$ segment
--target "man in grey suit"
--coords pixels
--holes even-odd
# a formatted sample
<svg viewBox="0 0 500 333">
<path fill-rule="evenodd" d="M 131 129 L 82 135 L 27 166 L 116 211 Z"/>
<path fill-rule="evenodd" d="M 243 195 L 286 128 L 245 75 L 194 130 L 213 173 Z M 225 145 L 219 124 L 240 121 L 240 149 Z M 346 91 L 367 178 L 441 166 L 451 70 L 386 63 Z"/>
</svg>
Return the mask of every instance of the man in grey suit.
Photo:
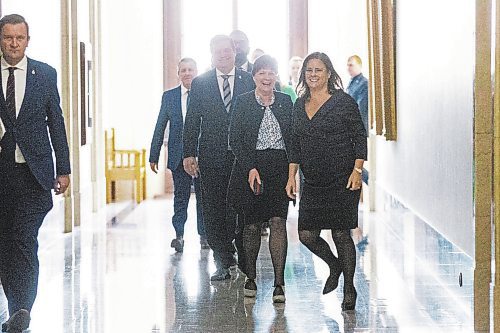
<svg viewBox="0 0 500 333">
<path fill-rule="evenodd" d="M 20 333 L 29 327 L 31 309 L 36 297 L 39 271 L 37 234 L 46 215 L 53 205 L 51 190 L 58 194 L 63 194 L 69 185 L 70 166 L 68 145 L 57 86 L 56 71 L 48 65 L 26 57 L 25 50 L 29 41 L 29 26 L 21 15 L 12 14 L 3 17 L 0 21 L 0 45 L 3 55 L 1 61 L 1 83 L 0 112 L 1 126 L 4 130 L 0 142 L 0 278 L 7 298 L 10 317 L 8 321 L 2 324 L 2 332 Z M 54 169 L 53 152 L 55 153 L 56 163 Z"/>
<path fill-rule="evenodd" d="M 151 144 L 149 163 L 152 171 L 157 173 L 158 169 L 158 162 L 161 148 L 163 144 L 165 130 L 168 122 L 169 124 L 168 147 L 168 157 L 167 168 L 171 170 L 173 178 L 174 188 L 174 214 L 172 218 L 172 222 L 177 236 L 172 240 L 171 245 L 177 252 L 183 252 L 184 244 L 184 227 L 187 220 L 187 213 L 189 201 L 191 194 L 191 186 L 194 182 L 196 197 L 197 221 L 197 227 L 200 238 L 200 244 L 202 249 L 210 249 L 206 239 L 201 202 L 201 191 L 198 178 L 194 178 L 185 172 L 182 161 L 183 159 L 183 145 L 182 140 L 184 120 L 187 112 L 187 107 L 192 81 L 197 75 L 197 65 L 193 58 L 184 58 L 179 61 L 178 68 L 178 76 L 181 82 L 179 86 L 164 92 L 162 99 L 161 107 Z"/>
<path fill-rule="evenodd" d="M 208 242 L 214 253 L 217 270 L 211 277 L 212 281 L 222 280 L 230 278 L 229 267 L 236 264 L 234 254 L 235 250 L 232 242 L 235 238 L 235 213 L 228 207 L 226 197 L 234 156 L 230 148 L 228 139 L 230 119 L 230 115 L 236 96 L 254 89 L 255 85 L 251 75 L 235 67 L 235 47 L 231 38 L 224 35 L 218 35 L 211 39 L 210 46 L 212 57 L 212 62 L 215 68 L 199 76 L 193 80 L 189 104 L 184 127 L 184 168 L 191 176 L 201 176 L 202 200 L 205 227 Z M 238 264 L 241 270 L 245 271 L 242 241 L 238 234 L 235 241 L 238 252 Z"/>
</svg>

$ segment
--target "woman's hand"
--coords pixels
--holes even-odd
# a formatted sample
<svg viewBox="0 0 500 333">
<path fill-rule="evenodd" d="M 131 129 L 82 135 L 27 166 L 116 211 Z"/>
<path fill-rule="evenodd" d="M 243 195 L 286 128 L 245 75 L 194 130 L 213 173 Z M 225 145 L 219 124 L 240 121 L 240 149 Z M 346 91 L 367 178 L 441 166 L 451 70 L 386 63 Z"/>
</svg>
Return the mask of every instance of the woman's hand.
<svg viewBox="0 0 500 333">
<path fill-rule="evenodd" d="M 296 186 L 296 182 L 295 177 L 289 177 L 287 183 L 285 190 L 286 189 L 287 196 L 291 199 L 295 200 L 296 198 L 296 190 L 297 190 Z"/>
<path fill-rule="evenodd" d="M 360 173 L 355 170 L 353 170 L 348 180 L 348 182 L 346 188 L 351 189 L 349 190 L 353 191 L 361 189 L 362 185 L 362 178 Z"/>
<path fill-rule="evenodd" d="M 199 173 L 199 167 L 197 161 L 195 157 L 185 157 L 183 161 L 183 165 L 184 169 L 186 172 L 187 173 L 193 177 L 198 177 Z"/>
<path fill-rule="evenodd" d="M 248 180 L 249 186 L 253 193 L 254 189 L 254 183 L 256 180 L 258 184 L 262 185 L 262 184 L 258 170 L 255 168 L 254 168 L 249 171 Z"/>
</svg>

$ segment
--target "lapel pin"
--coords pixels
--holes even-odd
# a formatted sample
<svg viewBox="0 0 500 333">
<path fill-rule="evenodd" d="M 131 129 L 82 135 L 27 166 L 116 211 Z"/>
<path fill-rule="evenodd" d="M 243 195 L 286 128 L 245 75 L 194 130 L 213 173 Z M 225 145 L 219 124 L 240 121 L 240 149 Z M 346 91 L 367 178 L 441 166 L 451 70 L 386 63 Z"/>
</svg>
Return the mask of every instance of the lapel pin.
<svg viewBox="0 0 500 333">
<path fill-rule="evenodd" d="M 33 76 L 34 75 L 36 74 L 34 68 L 32 71 Z"/>
<path fill-rule="evenodd" d="M 239 75 L 238 78 L 241 79 L 241 75 Z"/>
</svg>

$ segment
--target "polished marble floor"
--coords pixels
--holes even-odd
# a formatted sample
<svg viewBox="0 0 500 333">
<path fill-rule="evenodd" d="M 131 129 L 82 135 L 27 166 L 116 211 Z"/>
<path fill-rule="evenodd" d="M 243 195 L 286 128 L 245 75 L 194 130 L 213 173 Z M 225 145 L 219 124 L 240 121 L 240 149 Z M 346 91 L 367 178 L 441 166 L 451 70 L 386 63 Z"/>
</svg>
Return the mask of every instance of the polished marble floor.
<svg viewBox="0 0 500 333">
<path fill-rule="evenodd" d="M 85 221 L 72 234 L 56 234 L 42 239 L 40 253 L 41 271 L 39 293 L 33 312 L 30 333 L 62 333 L 233 332 L 473 332 L 472 303 L 472 260 L 404 208 L 396 205 L 384 212 L 372 213 L 362 210 L 360 216 L 364 233 L 355 235 L 358 251 L 358 265 L 355 279 L 358 295 L 356 311 L 342 312 L 340 306 L 342 299 L 342 288 L 324 297 L 321 293 L 328 271 L 328 267 L 299 243 L 296 229 L 297 211 L 291 206 L 288 224 L 289 249 L 286 270 L 286 304 L 272 305 L 272 269 L 266 237 L 262 238 L 262 248 L 258 263 L 258 293 L 255 300 L 244 299 L 243 292 L 244 277 L 235 270 L 230 280 L 211 284 L 208 277 L 215 269 L 209 250 L 200 250 L 194 220 L 190 219 L 186 228 L 186 243 L 184 253 L 177 255 L 169 245 L 174 232 L 170 222 L 173 210 L 171 197 L 146 201 L 133 208 L 130 203 L 117 204 Z M 0 320 L 6 320 L 6 300 L 0 295 Z M 190 216 L 194 216 L 194 200 L 190 206 Z M 332 244 L 330 235 L 326 232 L 322 235 Z"/>
</svg>

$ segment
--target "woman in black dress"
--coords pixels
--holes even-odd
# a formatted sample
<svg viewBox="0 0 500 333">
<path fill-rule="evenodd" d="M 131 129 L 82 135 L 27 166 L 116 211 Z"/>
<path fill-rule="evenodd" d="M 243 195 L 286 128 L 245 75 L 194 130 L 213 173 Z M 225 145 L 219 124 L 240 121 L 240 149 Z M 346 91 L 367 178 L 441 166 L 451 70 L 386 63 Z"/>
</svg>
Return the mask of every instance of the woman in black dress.
<svg viewBox="0 0 500 333">
<path fill-rule="evenodd" d="M 275 276 L 273 302 L 284 302 L 284 272 L 287 249 L 286 221 L 289 202 L 285 188 L 288 180 L 289 162 L 286 149 L 291 144 L 292 116 L 293 105 L 289 96 L 274 90 L 278 66 L 275 59 L 264 54 L 255 61 L 252 73 L 256 86 L 255 90 L 237 97 L 232 117 L 230 131 L 230 146 L 236 158 L 230 181 L 228 199 L 239 215 L 244 217 L 243 244 L 246 255 L 246 272 L 247 278 L 244 288 L 244 296 L 255 297 L 257 292 L 256 277 L 256 264 L 261 242 L 261 226 L 263 222 L 270 221 L 270 230 L 269 245 Z"/>
<path fill-rule="evenodd" d="M 323 53 L 316 52 L 311 54 L 304 60 L 299 83 L 299 97 L 294 108 L 294 122 L 292 144 L 289 150 L 290 159 L 289 178 L 286 188 L 289 198 L 294 198 L 296 188 L 295 177 L 299 164 L 305 179 L 299 210 L 299 239 L 311 251 L 322 259 L 329 265 L 330 273 L 323 290 L 323 295 L 336 289 L 340 275 L 344 273 L 344 299 L 342 303 L 342 310 L 354 310 L 357 295 L 353 281 L 356 263 L 356 254 L 354 244 L 349 231 L 357 227 L 359 199 L 362 181 L 361 176 L 364 161 L 367 157 L 367 148 L 366 135 L 357 104 L 348 94 L 344 93 L 341 80 L 327 55 Z M 338 258 L 334 256 L 327 242 L 319 236 L 322 229 L 330 229 L 338 254 Z"/>
</svg>

